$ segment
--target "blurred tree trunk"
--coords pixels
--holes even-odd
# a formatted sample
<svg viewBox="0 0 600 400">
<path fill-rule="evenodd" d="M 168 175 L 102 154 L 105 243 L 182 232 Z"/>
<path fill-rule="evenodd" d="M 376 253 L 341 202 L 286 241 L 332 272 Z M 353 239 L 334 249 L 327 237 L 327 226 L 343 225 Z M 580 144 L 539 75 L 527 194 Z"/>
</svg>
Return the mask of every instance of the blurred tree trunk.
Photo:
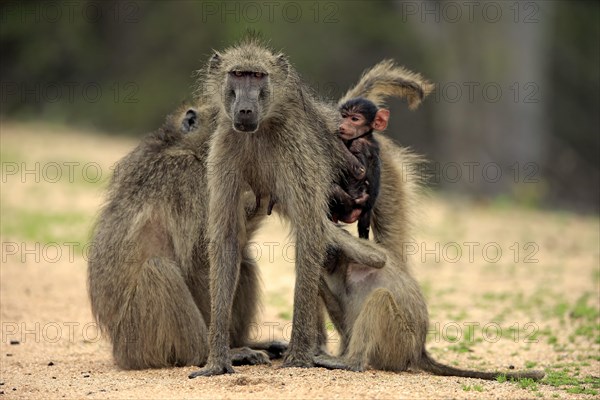
<svg viewBox="0 0 600 400">
<path fill-rule="evenodd" d="M 503 16 L 495 23 L 483 19 L 480 11 L 474 13 L 474 21 L 469 21 L 466 16 L 456 23 L 432 24 L 426 27 L 436 33 L 442 46 L 438 55 L 439 83 L 435 96 L 440 111 L 435 116 L 438 147 L 435 152 L 434 178 L 446 189 L 480 195 L 496 195 L 521 189 L 526 182 L 535 192 L 540 190 L 540 185 L 533 185 L 531 181 L 540 178 L 540 169 L 546 157 L 547 128 L 543 113 L 544 90 L 546 81 L 544 60 L 545 42 L 548 19 L 544 17 L 552 3 L 547 3 L 536 15 L 537 22 L 524 23 L 522 14 L 518 23 L 507 5 L 502 7 Z"/>
</svg>

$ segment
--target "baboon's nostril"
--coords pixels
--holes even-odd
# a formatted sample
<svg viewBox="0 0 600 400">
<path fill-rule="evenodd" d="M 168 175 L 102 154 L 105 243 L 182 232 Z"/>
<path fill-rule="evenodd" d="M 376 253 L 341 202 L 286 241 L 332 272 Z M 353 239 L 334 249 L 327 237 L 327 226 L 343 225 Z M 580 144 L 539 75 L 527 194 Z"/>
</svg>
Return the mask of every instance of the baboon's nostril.
<svg viewBox="0 0 600 400">
<path fill-rule="evenodd" d="M 248 109 L 242 109 L 241 108 L 240 113 L 245 115 L 248 114 L 248 115 L 252 113 L 252 110 Z"/>
</svg>

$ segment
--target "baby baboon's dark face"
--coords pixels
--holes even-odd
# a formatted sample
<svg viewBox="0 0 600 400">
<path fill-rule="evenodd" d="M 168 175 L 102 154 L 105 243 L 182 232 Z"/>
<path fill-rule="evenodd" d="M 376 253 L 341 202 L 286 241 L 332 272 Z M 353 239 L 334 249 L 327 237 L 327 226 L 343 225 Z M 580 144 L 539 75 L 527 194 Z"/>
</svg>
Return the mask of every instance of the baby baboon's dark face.
<svg viewBox="0 0 600 400">
<path fill-rule="evenodd" d="M 267 108 L 265 103 L 270 91 L 269 75 L 265 72 L 257 71 L 249 71 L 233 70 L 228 73 L 226 91 L 225 104 L 233 123 L 233 127 L 236 131 L 252 133 L 256 131 L 263 116 L 263 112 Z"/>
</svg>

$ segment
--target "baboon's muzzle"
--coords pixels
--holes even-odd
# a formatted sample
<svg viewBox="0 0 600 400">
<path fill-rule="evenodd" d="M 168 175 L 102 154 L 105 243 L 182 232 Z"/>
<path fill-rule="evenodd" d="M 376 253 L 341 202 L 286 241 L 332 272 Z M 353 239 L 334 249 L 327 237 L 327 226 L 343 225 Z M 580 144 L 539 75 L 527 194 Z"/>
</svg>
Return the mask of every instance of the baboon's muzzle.
<svg viewBox="0 0 600 400">
<path fill-rule="evenodd" d="M 242 132 L 254 132 L 258 127 L 258 116 L 257 107 L 246 103 L 237 108 L 234 113 L 234 118 L 233 125 L 235 130 Z"/>
</svg>

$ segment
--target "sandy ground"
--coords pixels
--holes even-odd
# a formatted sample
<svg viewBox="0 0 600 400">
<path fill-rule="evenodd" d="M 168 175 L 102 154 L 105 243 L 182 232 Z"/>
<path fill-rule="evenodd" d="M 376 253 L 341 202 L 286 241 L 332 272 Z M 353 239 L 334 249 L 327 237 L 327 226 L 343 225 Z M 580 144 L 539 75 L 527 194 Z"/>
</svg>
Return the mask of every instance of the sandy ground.
<svg viewBox="0 0 600 400">
<path fill-rule="evenodd" d="M 0 272 L 2 340 L 0 344 L 0 396 L 7 398 L 534 398 L 597 398 L 600 385 L 600 330 L 598 314 L 600 224 L 598 217 L 468 202 L 464 200 L 433 196 L 422 203 L 422 223 L 415 235 L 413 269 L 425 292 L 430 308 L 431 330 L 427 349 L 442 362 L 480 370 L 533 368 L 573 378 L 570 384 L 546 380 L 536 385 L 434 376 L 418 371 L 395 373 L 371 370 L 361 373 L 315 369 L 281 369 L 276 361 L 273 366 L 237 367 L 234 375 L 191 380 L 186 377 L 195 367 L 139 371 L 120 371 L 112 361 L 110 346 L 98 333 L 90 313 L 86 290 L 86 245 L 112 164 L 135 146 L 136 141 L 42 125 L 1 123 L 2 163 L 1 212 L 2 267 Z M 256 239 L 256 252 L 264 282 L 264 310 L 255 330 L 256 338 L 289 338 L 294 276 L 286 229 L 272 216 Z M 336 348 L 336 334 L 331 332 L 330 349 Z"/>
</svg>

